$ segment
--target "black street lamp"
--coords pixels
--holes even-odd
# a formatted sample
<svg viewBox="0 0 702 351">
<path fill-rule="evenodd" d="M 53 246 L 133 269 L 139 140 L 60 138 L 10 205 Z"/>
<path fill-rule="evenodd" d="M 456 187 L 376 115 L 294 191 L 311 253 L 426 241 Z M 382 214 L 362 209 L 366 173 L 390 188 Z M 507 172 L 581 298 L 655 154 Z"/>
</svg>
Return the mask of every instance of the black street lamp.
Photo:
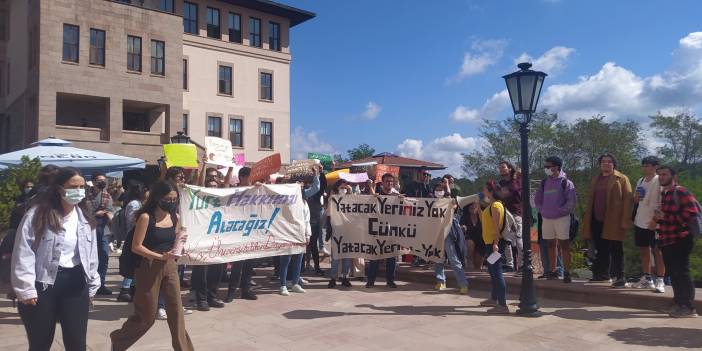
<svg viewBox="0 0 702 351">
<path fill-rule="evenodd" d="M 188 144 L 190 141 L 190 137 L 189 137 L 182 131 L 178 131 L 175 135 L 170 138 L 171 139 L 171 143 L 184 144 Z"/>
<path fill-rule="evenodd" d="M 547 74 L 531 70 L 531 63 L 519 63 L 520 70 L 504 76 L 514 113 L 514 118 L 520 125 L 522 184 L 522 209 L 523 271 L 518 315 L 533 317 L 541 316 L 535 291 L 533 276 L 531 241 L 531 227 L 532 217 L 530 205 L 529 180 L 528 141 L 529 124 L 536 109 L 544 80 Z"/>
</svg>

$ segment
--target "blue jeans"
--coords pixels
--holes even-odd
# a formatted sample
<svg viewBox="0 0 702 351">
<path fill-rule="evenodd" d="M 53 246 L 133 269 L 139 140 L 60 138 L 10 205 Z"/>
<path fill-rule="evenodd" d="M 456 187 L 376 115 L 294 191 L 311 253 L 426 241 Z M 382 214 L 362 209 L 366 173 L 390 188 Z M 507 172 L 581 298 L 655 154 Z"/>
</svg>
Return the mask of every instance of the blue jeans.
<svg viewBox="0 0 702 351">
<path fill-rule="evenodd" d="M 293 284 L 299 284 L 300 273 L 301 269 L 301 265 L 302 259 L 304 254 L 297 254 L 293 255 L 288 255 L 280 256 L 280 271 L 279 278 L 281 287 L 285 287 L 287 277 L 288 269 L 292 261 L 292 277 Z"/>
<path fill-rule="evenodd" d="M 545 240 L 541 240 L 539 243 L 540 255 L 544 273 L 549 272 L 550 270 L 550 259 L 548 251 L 548 242 Z M 563 266 L 562 259 L 560 253 L 558 253 L 557 256 L 556 272 L 560 275 L 559 276 L 563 275 Z"/>
<path fill-rule="evenodd" d="M 386 263 L 386 283 L 394 282 L 395 275 L 396 261 L 396 257 L 385 259 Z M 371 260 L 369 264 L 367 275 L 367 282 L 373 284 L 375 283 L 379 266 L 380 260 Z"/>
<path fill-rule="evenodd" d="M 163 295 L 159 293 L 158 300 L 158 308 L 164 309 L 165 311 L 165 303 L 166 305 L 165 299 Z"/>
<path fill-rule="evenodd" d="M 331 267 L 328 272 L 329 279 L 336 279 L 338 275 L 339 264 L 341 261 L 341 277 L 348 277 L 350 273 L 351 267 L 351 259 L 347 258 L 343 259 L 334 259 L 332 253 Z"/>
<path fill-rule="evenodd" d="M 495 301 L 502 306 L 507 306 L 506 301 L 506 286 L 503 273 L 502 266 L 504 262 L 504 258 L 500 258 L 493 264 L 487 263 L 488 269 L 491 279 L 491 299 Z M 499 247 L 499 252 L 503 255 L 505 248 L 505 242 L 500 240 Z M 492 252 L 492 245 L 487 246 L 486 259 Z"/>
<path fill-rule="evenodd" d="M 463 264 L 456 250 L 456 246 L 448 235 L 445 241 L 445 250 L 446 256 L 452 269 L 459 288 L 465 288 L 469 285 L 465 274 Z M 444 268 L 445 264 L 443 261 L 440 263 L 435 263 L 435 273 L 437 281 L 443 283 L 447 282 Z M 459 241 L 465 248 L 465 239 L 459 239 Z M 462 234 L 460 238 L 463 238 Z"/>
<path fill-rule="evenodd" d="M 131 278 L 124 278 L 122 282 L 121 287 L 123 289 L 127 289 L 131 288 L 131 287 L 133 283 L 133 279 Z"/>
<path fill-rule="evenodd" d="M 105 235 L 105 224 L 99 224 L 103 221 L 98 218 L 98 224 L 96 228 L 96 232 L 98 255 L 98 267 L 97 271 L 100 276 L 101 286 L 104 286 L 105 279 L 108 267 L 109 249 L 109 245 L 107 237 Z"/>
</svg>

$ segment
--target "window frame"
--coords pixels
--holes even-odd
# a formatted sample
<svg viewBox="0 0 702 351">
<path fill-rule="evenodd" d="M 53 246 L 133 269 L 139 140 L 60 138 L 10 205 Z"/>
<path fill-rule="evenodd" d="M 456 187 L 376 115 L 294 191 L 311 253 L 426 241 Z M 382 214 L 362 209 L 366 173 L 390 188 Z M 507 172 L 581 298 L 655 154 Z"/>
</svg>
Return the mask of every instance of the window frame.
<svg viewBox="0 0 702 351">
<path fill-rule="evenodd" d="M 206 16 L 207 36 L 208 38 L 221 39 L 221 13 L 220 9 L 208 6 L 206 8 Z M 212 13 L 213 15 L 216 11 L 217 17 L 216 15 L 217 25 L 210 23 Z M 217 35 L 211 35 L 210 31 L 214 32 L 212 33 Z M 213 20 L 216 17 L 212 17 Z M 215 32 L 216 29 L 216 34 Z"/>
<path fill-rule="evenodd" d="M 274 145 L 273 134 L 273 130 L 274 124 L 272 120 L 265 119 L 261 119 L 259 122 L 259 149 L 266 150 L 273 150 Z M 270 129 L 269 134 L 264 134 L 264 124 L 269 125 Z M 268 138 L 269 146 L 266 146 L 264 142 L 264 138 Z"/>
<path fill-rule="evenodd" d="M 165 76 L 165 41 L 153 39 L 151 39 L 151 43 L 150 47 L 151 51 L 151 61 L 150 59 L 151 67 L 150 71 L 152 75 Z M 162 57 L 159 57 L 158 54 L 159 44 L 161 44 L 162 53 Z M 158 64 L 160 60 L 161 66 L 161 72 L 158 71 Z M 154 56 L 154 49 L 156 49 L 156 56 Z M 156 70 L 154 70 L 154 65 L 156 62 Z"/>
<path fill-rule="evenodd" d="M 185 111 L 183 113 L 183 120 L 181 124 L 181 131 L 186 135 L 188 135 L 189 125 L 189 112 Z"/>
<path fill-rule="evenodd" d="M 228 137 L 233 148 L 244 148 L 244 140 L 243 136 L 244 126 L 244 122 L 243 117 L 239 116 L 230 116 L 229 118 L 228 133 Z M 232 125 L 236 126 L 238 121 L 239 128 L 238 132 L 232 130 Z M 235 144 L 235 139 L 238 134 L 239 140 L 239 144 Z"/>
<path fill-rule="evenodd" d="M 143 64 L 142 55 L 143 55 L 142 38 L 137 36 L 128 35 L 127 52 L 127 70 L 131 72 L 142 72 L 143 68 Z M 138 53 L 130 52 L 130 44 L 133 49 L 135 46 L 134 41 L 138 39 Z M 138 58 L 138 69 L 133 69 L 133 64 L 130 66 L 130 58 L 134 64 L 136 58 Z"/>
<path fill-rule="evenodd" d="M 62 61 L 64 62 L 79 63 L 80 49 L 80 26 L 66 23 L 63 23 L 62 54 Z M 75 43 L 68 43 L 66 40 L 66 29 L 75 29 Z M 75 47 L 75 59 L 66 56 L 67 50 L 67 45 L 69 46 L 69 50 Z M 69 56 L 72 52 L 69 52 Z"/>
<path fill-rule="evenodd" d="M 273 102 L 274 100 L 273 88 L 274 82 L 273 72 L 268 70 L 259 70 L 259 100 L 267 102 Z M 270 77 L 270 84 L 264 86 L 264 76 Z M 264 94 L 264 89 L 268 89 L 269 97 Z"/>
<path fill-rule="evenodd" d="M 261 20 L 260 18 L 253 17 L 249 17 L 249 45 L 252 47 L 262 48 L 262 41 L 261 37 L 262 33 Z M 258 31 L 255 31 L 256 28 L 255 23 L 259 24 L 257 27 Z"/>
<path fill-rule="evenodd" d="M 207 117 L 207 127 L 206 132 L 207 130 L 207 136 L 212 136 L 221 138 L 222 136 L 222 117 L 221 115 L 213 114 L 209 114 L 208 112 Z M 210 121 L 218 121 L 219 127 L 219 134 L 213 134 L 210 132 L 215 132 L 214 130 L 210 131 Z"/>
<path fill-rule="evenodd" d="M 187 33 L 195 35 L 199 35 L 199 8 L 197 3 L 189 2 L 184 0 L 183 11 L 183 18 L 184 30 L 183 28 L 184 33 Z M 190 17 L 186 17 L 186 10 L 194 8 L 194 19 Z M 192 24 L 193 28 L 190 28 Z M 192 29 L 192 31 L 187 30 Z"/>
<path fill-rule="evenodd" d="M 171 13 L 175 13 L 175 0 L 160 0 L 159 3 L 159 7 L 158 7 L 160 11 Z M 168 9 L 169 5 L 170 3 L 170 10 Z"/>
<path fill-rule="evenodd" d="M 228 31 L 229 41 L 241 44 L 243 41 L 243 35 L 241 19 L 241 14 L 235 12 L 229 11 L 228 14 Z M 237 30 L 233 28 L 232 18 L 237 18 L 238 16 L 238 21 L 239 25 L 238 34 L 236 34 Z M 231 35 L 233 31 L 236 35 Z M 237 39 L 239 40 L 232 40 Z"/>
<path fill-rule="evenodd" d="M 218 66 L 217 76 L 218 78 L 217 91 L 218 95 L 233 96 L 233 68 L 231 65 L 219 63 Z M 223 68 L 225 72 L 228 70 L 228 76 L 229 80 L 228 89 L 229 90 L 227 93 L 226 88 L 228 86 L 225 86 L 225 91 L 222 91 L 222 83 L 228 81 L 222 78 Z"/>
<path fill-rule="evenodd" d="M 183 58 L 183 74 L 182 78 L 183 90 L 188 92 L 189 88 L 189 58 Z"/>
<path fill-rule="evenodd" d="M 105 63 L 106 59 L 105 55 L 106 49 L 106 31 L 101 29 L 94 28 L 90 28 L 90 39 L 89 60 L 89 64 L 97 66 L 105 67 Z M 102 47 L 99 46 L 99 39 L 97 36 L 95 40 L 96 42 L 95 46 L 93 43 L 93 36 L 94 32 L 97 35 L 102 34 Z M 102 61 L 100 64 L 99 60 L 93 61 L 94 55 L 96 59 L 98 54 L 102 54 Z"/>
<path fill-rule="evenodd" d="M 282 48 L 281 41 L 281 33 L 280 29 L 281 27 L 279 23 L 273 21 L 269 21 L 269 50 L 276 51 L 280 52 Z M 273 37 L 275 32 L 278 36 Z M 275 28 L 278 30 L 276 31 L 272 30 Z"/>
</svg>

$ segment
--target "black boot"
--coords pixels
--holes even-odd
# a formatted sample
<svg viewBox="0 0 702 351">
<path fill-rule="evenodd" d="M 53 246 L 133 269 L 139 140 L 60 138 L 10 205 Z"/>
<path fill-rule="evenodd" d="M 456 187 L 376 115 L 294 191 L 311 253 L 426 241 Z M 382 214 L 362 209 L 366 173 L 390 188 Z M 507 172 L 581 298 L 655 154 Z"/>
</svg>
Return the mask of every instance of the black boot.
<svg viewBox="0 0 702 351">
<path fill-rule="evenodd" d="M 130 289 L 128 288 L 121 288 L 119 294 L 117 298 L 117 301 L 122 302 L 132 302 L 133 298 L 131 294 L 130 293 Z"/>
<path fill-rule="evenodd" d="M 335 288 L 336 286 L 336 280 L 334 279 L 330 279 L 329 283 L 328 284 L 328 288 Z"/>
<path fill-rule="evenodd" d="M 342 278 L 341 283 L 342 286 L 348 288 L 352 287 L 352 285 L 349 279 L 347 278 Z"/>
<path fill-rule="evenodd" d="M 197 310 L 202 311 L 208 311 L 211 310 L 206 297 L 201 294 L 196 292 L 196 304 Z"/>
<path fill-rule="evenodd" d="M 234 300 L 235 296 L 235 294 L 236 290 L 232 289 L 229 289 L 227 294 L 223 302 L 228 303 L 232 302 Z"/>
</svg>

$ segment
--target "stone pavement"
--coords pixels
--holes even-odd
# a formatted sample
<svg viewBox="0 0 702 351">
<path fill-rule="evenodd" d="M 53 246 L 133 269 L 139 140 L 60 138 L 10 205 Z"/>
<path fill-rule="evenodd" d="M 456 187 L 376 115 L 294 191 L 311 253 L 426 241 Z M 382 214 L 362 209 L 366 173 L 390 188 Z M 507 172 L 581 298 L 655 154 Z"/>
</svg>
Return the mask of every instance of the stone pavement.
<svg viewBox="0 0 702 351">
<path fill-rule="evenodd" d="M 326 289 L 326 279 L 313 277 L 306 293 L 284 297 L 277 294 L 277 289 L 267 276 L 271 270 L 257 270 L 259 301 L 236 300 L 223 309 L 194 313 L 186 317 L 186 325 L 197 350 L 425 350 L 429 349 L 496 350 L 628 350 L 681 348 L 702 349 L 702 319 L 673 320 L 661 313 L 641 310 L 587 305 L 581 303 L 542 299 L 544 316 L 536 319 L 508 316 L 488 316 L 478 303 L 488 295 L 485 291 L 471 290 L 468 296 L 461 296 L 454 290 L 434 292 L 429 284 L 398 282 L 400 286 L 396 291 L 386 288 L 381 280 L 375 289 L 365 289 L 362 282 L 355 281 L 351 290 Z M 96 297 L 94 310 L 90 315 L 88 342 L 90 350 L 109 350 L 108 333 L 121 325 L 131 312 L 131 305 L 116 302 L 113 297 Z M 26 350 L 26 338 L 21 321 L 8 300 L 0 300 L 0 350 Z M 170 338 L 166 321 L 156 321 L 155 326 L 131 349 L 136 350 L 170 350 Z M 110 285 L 114 288 L 119 278 L 114 267 L 110 271 Z M 63 350 L 59 327 L 53 350 Z M 510 296 L 510 303 L 516 303 L 516 296 Z"/>
</svg>

